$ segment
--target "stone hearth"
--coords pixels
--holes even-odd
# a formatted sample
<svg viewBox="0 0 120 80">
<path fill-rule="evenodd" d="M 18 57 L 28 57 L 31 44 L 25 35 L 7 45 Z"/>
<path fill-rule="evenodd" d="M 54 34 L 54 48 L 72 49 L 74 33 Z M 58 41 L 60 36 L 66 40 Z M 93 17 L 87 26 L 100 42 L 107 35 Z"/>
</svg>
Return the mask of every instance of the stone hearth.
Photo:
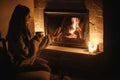
<svg viewBox="0 0 120 80">
<path fill-rule="evenodd" d="M 89 10 L 89 32 L 88 30 L 89 34 L 88 32 L 89 36 L 89 40 L 87 40 L 93 43 L 96 41 L 99 43 L 99 51 L 103 51 L 102 52 L 104 51 L 103 44 L 104 46 L 103 38 L 104 34 L 103 36 L 104 33 L 103 30 L 104 32 L 103 27 L 104 27 L 103 24 L 103 15 L 102 4 L 101 0 L 34 0 L 34 9 L 35 13 L 33 14 L 35 14 L 34 18 L 35 24 L 35 32 L 39 31 L 43 31 L 44 33 L 45 29 L 44 31 L 45 24 L 44 15 L 44 11 L 47 7 L 47 9 L 53 9 L 51 10 L 58 9 L 58 10 L 63 9 L 76 10 L 76 9 L 78 10 L 85 7 L 85 8 Z"/>
</svg>

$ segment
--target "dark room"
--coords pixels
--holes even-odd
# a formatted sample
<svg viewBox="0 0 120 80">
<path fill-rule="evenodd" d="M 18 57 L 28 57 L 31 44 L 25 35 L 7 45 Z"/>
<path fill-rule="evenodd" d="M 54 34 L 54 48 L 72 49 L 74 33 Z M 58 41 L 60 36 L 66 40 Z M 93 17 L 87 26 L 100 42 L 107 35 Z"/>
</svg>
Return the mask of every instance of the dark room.
<svg viewBox="0 0 120 80">
<path fill-rule="evenodd" d="M 119 32 L 118 26 L 120 25 L 119 18 L 119 6 L 117 1 L 109 0 L 1 0 L 0 3 L 0 80 L 9 80 L 7 79 L 16 80 L 120 80 L 119 52 L 120 49 L 119 44 Z"/>
</svg>

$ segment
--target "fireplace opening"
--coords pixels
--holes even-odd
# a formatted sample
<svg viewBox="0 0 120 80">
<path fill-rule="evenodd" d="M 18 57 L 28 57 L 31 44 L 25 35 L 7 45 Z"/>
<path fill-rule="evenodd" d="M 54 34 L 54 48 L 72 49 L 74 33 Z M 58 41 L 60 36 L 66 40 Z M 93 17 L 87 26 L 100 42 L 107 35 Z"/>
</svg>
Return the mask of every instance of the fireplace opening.
<svg viewBox="0 0 120 80">
<path fill-rule="evenodd" d="M 53 43 L 50 45 L 59 46 L 67 47 L 78 48 L 85 48 L 86 50 L 87 46 L 87 43 L 89 39 L 89 18 L 88 14 L 89 16 L 88 10 L 73 10 L 75 11 L 71 10 L 73 11 L 67 10 L 45 10 L 44 12 L 44 16 L 45 30 L 45 34 L 53 34 L 58 27 L 62 27 L 62 34 L 59 39 L 58 39 Z"/>
</svg>

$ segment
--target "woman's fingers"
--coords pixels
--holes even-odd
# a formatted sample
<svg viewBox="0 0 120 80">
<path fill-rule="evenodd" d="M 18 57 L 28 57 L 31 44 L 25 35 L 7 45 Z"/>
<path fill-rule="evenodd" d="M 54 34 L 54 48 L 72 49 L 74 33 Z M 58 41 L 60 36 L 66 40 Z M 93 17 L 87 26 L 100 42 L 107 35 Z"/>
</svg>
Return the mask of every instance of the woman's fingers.
<svg viewBox="0 0 120 80">
<path fill-rule="evenodd" d="M 54 33 L 53 35 L 56 35 L 58 31 L 59 28 L 57 28 Z"/>
<path fill-rule="evenodd" d="M 58 33 L 57 34 L 61 33 L 61 29 L 63 28 L 59 27 L 58 29 Z"/>
<path fill-rule="evenodd" d="M 56 29 L 54 36 L 55 39 L 57 39 L 61 36 L 62 32 L 61 30 L 63 29 L 60 27 Z"/>
<path fill-rule="evenodd" d="M 59 38 L 61 36 L 62 32 L 61 32 L 57 34 L 57 38 Z"/>
<path fill-rule="evenodd" d="M 61 27 L 59 27 L 54 31 L 56 32 L 52 35 L 59 35 L 57 34 L 61 33 Z"/>
</svg>

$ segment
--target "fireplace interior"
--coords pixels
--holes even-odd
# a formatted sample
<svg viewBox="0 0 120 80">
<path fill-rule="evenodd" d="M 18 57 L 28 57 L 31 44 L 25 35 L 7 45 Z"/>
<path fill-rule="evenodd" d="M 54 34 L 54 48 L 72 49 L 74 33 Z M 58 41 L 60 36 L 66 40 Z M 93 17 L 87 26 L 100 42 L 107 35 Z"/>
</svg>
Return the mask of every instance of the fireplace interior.
<svg viewBox="0 0 120 80">
<path fill-rule="evenodd" d="M 77 1 L 71 0 L 72 1 L 62 0 L 55 0 L 57 1 L 52 0 L 48 1 L 44 0 L 36 0 L 34 1 L 35 7 L 34 5 L 35 15 L 35 32 L 41 32 L 41 31 L 45 33 L 45 35 L 49 34 L 53 34 L 58 27 L 62 27 L 62 34 L 59 39 L 55 40 L 56 41 L 46 48 L 47 50 L 51 50 L 67 52 L 78 53 L 89 54 L 90 52 L 94 54 L 97 54 L 96 51 L 99 52 L 103 52 L 104 50 L 104 44 L 103 37 L 104 39 L 103 20 L 103 15 L 102 2 L 99 0 L 90 0 L 92 1 L 86 0 L 81 0 Z"/>
<path fill-rule="evenodd" d="M 45 9 L 44 14 L 45 30 L 45 34 L 53 34 L 58 27 L 62 27 L 62 34 L 59 39 L 58 39 L 53 43 L 50 45 L 57 46 L 69 47 L 76 48 L 85 48 L 83 49 L 87 48 L 87 44 L 86 43 L 88 40 L 89 35 L 88 34 L 89 31 L 88 27 L 89 29 L 88 18 L 89 20 L 88 16 L 89 18 L 88 13 L 89 15 L 88 10 L 71 10 L 73 11 L 67 10 L 49 10 Z"/>
</svg>

